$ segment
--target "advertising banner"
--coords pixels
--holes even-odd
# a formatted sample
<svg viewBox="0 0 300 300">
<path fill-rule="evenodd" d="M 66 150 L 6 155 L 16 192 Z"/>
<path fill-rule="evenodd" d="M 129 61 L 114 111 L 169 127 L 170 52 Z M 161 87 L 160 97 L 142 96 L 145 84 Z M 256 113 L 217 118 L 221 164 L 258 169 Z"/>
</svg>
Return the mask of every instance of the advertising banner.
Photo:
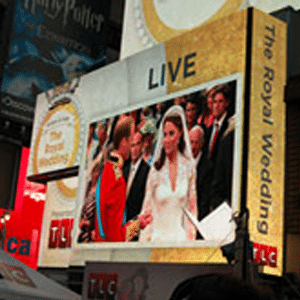
<svg viewBox="0 0 300 300">
<path fill-rule="evenodd" d="M 252 59 L 250 104 L 249 133 L 249 149 L 247 195 L 247 202 L 250 212 L 249 228 L 251 240 L 256 243 L 254 249 L 256 261 L 264 265 L 264 272 L 280 276 L 282 272 L 283 250 L 283 242 L 284 192 L 285 132 L 285 116 L 284 89 L 286 81 L 286 25 L 280 21 L 255 10 L 253 19 Z"/>
<path fill-rule="evenodd" d="M 75 177 L 67 178 L 59 180 L 55 180 L 47 183 L 47 188 L 45 208 L 41 238 L 42 242 L 40 248 L 40 252 L 38 264 L 39 266 L 48 267 L 68 267 L 70 259 L 72 240 L 72 234 L 75 212 L 78 184 L 78 178 L 76 175 Z"/>
<path fill-rule="evenodd" d="M 257 82 L 256 67 L 262 64 L 261 59 L 249 46 L 251 37 L 259 35 L 260 17 L 254 18 L 253 10 L 248 9 L 217 20 L 212 24 L 206 24 L 126 59 L 81 77 L 77 82 L 73 81 L 67 90 L 51 90 L 40 95 L 38 99 L 32 141 L 33 154 L 30 161 L 29 174 L 49 180 L 51 172 L 67 176 L 71 167 L 79 167 L 78 188 L 72 235 L 72 249 L 70 264 L 83 265 L 87 260 L 116 261 L 221 263 L 228 262 L 219 248 L 235 241 L 235 217 L 245 205 L 251 206 L 252 194 L 244 189 L 247 179 L 241 169 L 248 164 L 248 152 L 258 144 L 248 144 L 252 137 L 248 132 L 250 118 L 249 111 L 253 112 L 252 99 L 259 99 L 260 95 L 253 96 Z M 58 227 L 68 232 L 70 215 L 55 214 L 60 209 L 51 194 L 52 215 L 44 218 L 48 234 L 44 235 L 43 242 L 49 254 L 46 262 L 50 264 L 54 245 L 69 245 L 67 241 L 61 243 L 55 232 L 59 232 Z M 66 154 L 78 141 L 77 158 L 63 165 Z M 77 125 L 73 110 L 79 117 L 79 133 L 74 141 L 71 137 Z M 273 22 L 274 17 L 260 13 L 267 22 Z M 253 47 L 262 47 L 264 41 L 253 41 Z M 281 46 L 286 47 L 285 40 L 277 39 Z M 282 90 L 285 84 L 281 80 L 278 84 Z M 276 101 L 281 103 L 284 99 L 282 94 Z M 278 26 L 284 28 L 283 23 L 276 19 Z"/>
<path fill-rule="evenodd" d="M 80 80 L 75 78 L 72 82 L 63 84 L 65 85 L 46 92 L 45 102 L 41 103 L 37 104 L 36 111 L 37 116 L 36 118 L 37 126 L 35 126 L 36 130 L 33 134 L 34 144 L 32 149 L 29 167 L 28 171 L 29 179 L 39 181 L 45 181 L 62 176 L 61 170 L 65 170 L 69 175 L 77 175 L 77 170 L 80 159 L 80 153 L 79 149 L 82 148 L 85 120 L 81 105 L 83 104 L 77 99 L 76 90 Z M 39 108 L 39 104 L 43 107 Z"/>
<path fill-rule="evenodd" d="M 11 255 L 24 263 L 33 269 L 37 268 L 39 253 L 39 249 L 41 238 L 42 224 L 44 209 L 44 205 L 46 197 L 46 187 L 44 184 L 40 184 L 28 181 L 26 178 L 27 167 L 29 158 L 29 149 L 24 147 L 23 146 L 20 167 L 14 209 L 10 211 L 4 209 L 0 209 L 1 219 L 1 239 L 4 244 L 2 249 L 3 249 Z M 9 218 L 5 219 L 5 214 L 9 215 Z"/>
<path fill-rule="evenodd" d="M 127 0 L 125 9 L 120 58 L 123 59 L 150 47 L 158 43 L 166 41 L 174 37 L 213 21 L 251 6 L 267 13 L 275 11 L 287 6 L 291 6 L 296 10 L 300 8 L 300 0 L 280 0 L 276 1 L 272 0 L 225 0 L 211 1 L 207 0 L 197 1 L 190 0 L 186 1 L 174 0 L 166 0 L 162 1 L 156 0 Z"/>
<path fill-rule="evenodd" d="M 36 96 L 40 93 L 85 73 L 92 64 L 105 59 L 106 51 L 106 33 L 105 24 L 110 8 L 109 1 L 76 0 L 72 1 L 58 1 L 14 0 L 14 17 L 10 40 L 7 60 L 5 64 L 2 78 L 0 112 L 3 117 L 27 125 L 32 124 Z"/>
<path fill-rule="evenodd" d="M 55 180 L 47 183 L 47 190 L 45 208 L 41 238 L 43 242 L 41 244 L 38 265 L 45 267 L 52 267 L 67 268 L 69 265 L 72 240 L 72 234 L 75 212 L 76 200 L 78 185 L 78 178 L 76 175 L 75 177 L 67 178 L 59 180 Z"/>
</svg>

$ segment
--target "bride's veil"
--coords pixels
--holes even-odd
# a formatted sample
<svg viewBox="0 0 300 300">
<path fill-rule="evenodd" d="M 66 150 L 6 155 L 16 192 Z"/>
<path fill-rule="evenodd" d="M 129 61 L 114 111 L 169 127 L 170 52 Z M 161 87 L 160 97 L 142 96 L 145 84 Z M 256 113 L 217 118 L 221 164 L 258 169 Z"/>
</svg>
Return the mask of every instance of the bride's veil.
<svg viewBox="0 0 300 300">
<path fill-rule="evenodd" d="M 154 154 L 153 161 L 154 163 L 159 160 L 163 147 L 163 130 L 164 122 L 167 117 L 174 116 L 180 116 L 183 127 L 183 139 L 185 143 L 185 146 L 183 154 L 187 159 L 192 160 L 193 160 L 189 136 L 187 128 L 185 114 L 184 110 L 181 106 L 177 105 L 173 105 L 166 111 L 163 117 L 159 127 L 157 139 L 157 142 Z"/>
</svg>

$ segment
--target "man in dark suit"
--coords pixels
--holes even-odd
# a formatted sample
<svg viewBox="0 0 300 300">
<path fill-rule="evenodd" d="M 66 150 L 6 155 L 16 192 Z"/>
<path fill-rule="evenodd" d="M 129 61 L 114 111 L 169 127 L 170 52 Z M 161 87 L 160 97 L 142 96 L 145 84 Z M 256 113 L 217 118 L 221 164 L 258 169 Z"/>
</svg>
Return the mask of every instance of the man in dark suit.
<svg viewBox="0 0 300 300">
<path fill-rule="evenodd" d="M 220 85 L 216 86 L 213 97 L 213 106 L 212 111 L 214 116 L 214 120 L 213 124 L 207 132 L 207 139 L 205 145 L 206 154 L 205 171 L 205 184 L 202 188 L 201 193 L 205 193 L 206 200 L 208 204 L 208 209 L 207 213 L 210 212 L 217 207 L 220 203 L 219 198 L 218 201 L 214 201 L 212 194 L 213 193 L 212 188 L 217 161 L 218 153 L 222 151 L 221 147 L 225 132 L 227 131 L 229 125 L 230 117 L 228 113 L 228 108 L 230 104 L 230 91 L 228 85 Z"/>
<path fill-rule="evenodd" d="M 224 135 L 220 145 L 220 148 L 217 155 L 211 189 L 211 202 L 213 207 L 218 207 L 225 199 L 231 206 L 232 184 L 233 162 L 233 156 L 234 134 L 234 127 L 229 126 Z"/>
<path fill-rule="evenodd" d="M 199 221 L 205 217 L 209 213 L 210 201 L 210 187 L 212 178 L 211 167 L 211 161 L 207 158 L 207 154 L 204 147 L 205 139 L 205 134 L 203 128 L 197 125 L 191 129 L 189 133 L 191 145 L 193 156 L 195 160 L 196 176 L 196 192 L 197 196 L 198 218 Z"/>
<path fill-rule="evenodd" d="M 219 147 L 223 136 L 228 126 L 229 122 L 228 108 L 230 103 L 229 96 L 229 89 L 227 85 L 221 85 L 216 87 L 213 97 L 213 105 L 212 112 L 214 116 L 214 120 L 213 125 L 208 132 L 208 158 L 213 160 L 213 163 L 215 163 Z"/>
<path fill-rule="evenodd" d="M 124 177 L 127 183 L 126 213 L 128 221 L 133 219 L 140 213 L 144 199 L 146 183 L 147 178 L 150 168 L 148 164 L 144 160 L 142 157 L 143 149 L 143 135 L 138 130 L 133 136 L 131 144 L 131 158 L 125 164 L 123 169 Z"/>
</svg>

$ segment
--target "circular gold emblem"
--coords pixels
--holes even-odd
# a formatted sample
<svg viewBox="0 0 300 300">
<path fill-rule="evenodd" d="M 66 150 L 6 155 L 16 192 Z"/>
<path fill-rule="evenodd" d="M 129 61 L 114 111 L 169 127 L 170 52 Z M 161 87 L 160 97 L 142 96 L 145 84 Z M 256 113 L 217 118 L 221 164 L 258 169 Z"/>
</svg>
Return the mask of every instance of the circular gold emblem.
<svg viewBox="0 0 300 300">
<path fill-rule="evenodd" d="M 144 46 L 152 44 L 151 38 L 152 40 L 153 38 L 158 42 L 163 42 L 186 31 L 197 27 L 211 21 L 222 17 L 234 12 L 238 11 L 249 2 L 248 1 L 242 0 L 171 0 L 134 0 L 134 14 L 136 21 L 136 25 L 140 39 Z M 142 23 L 146 24 L 145 29 Z"/>
<path fill-rule="evenodd" d="M 35 142 L 33 152 L 34 150 L 33 159 L 33 174 L 39 174 L 46 173 L 73 167 L 77 156 L 79 145 L 80 135 L 80 120 L 77 108 L 72 100 L 71 96 L 65 95 L 56 99 L 55 103 L 60 103 L 51 108 L 50 108 L 39 129 Z"/>
</svg>

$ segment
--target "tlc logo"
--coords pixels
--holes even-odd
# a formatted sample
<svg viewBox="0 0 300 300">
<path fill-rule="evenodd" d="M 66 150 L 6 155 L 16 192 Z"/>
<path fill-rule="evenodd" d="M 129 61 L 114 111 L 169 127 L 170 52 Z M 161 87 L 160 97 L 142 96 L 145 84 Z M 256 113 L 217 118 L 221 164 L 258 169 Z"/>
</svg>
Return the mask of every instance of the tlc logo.
<svg viewBox="0 0 300 300">
<path fill-rule="evenodd" d="M 49 238 L 48 247 L 51 248 L 67 248 L 71 247 L 71 232 L 73 228 L 74 219 L 73 218 L 71 219 L 64 219 L 52 220 L 51 223 L 50 227 Z"/>
<path fill-rule="evenodd" d="M 277 265 L 277 248 L 275 247 L 265 245 L 256 243 L 254 243 L 253 248 L 253 254 L 254 258 L 253 262 L 261 265 L 273 267 L 275 268 Z"/>
<path fill-rule="evenodd" d="M 100 299 L 111 300 L 115 299 L 117 288 L 117 283 L 118 275 L 116 274 L 93 273 L 92 273 L 89 274 L 88 289 L 88 299 Z"/>
</svg>

